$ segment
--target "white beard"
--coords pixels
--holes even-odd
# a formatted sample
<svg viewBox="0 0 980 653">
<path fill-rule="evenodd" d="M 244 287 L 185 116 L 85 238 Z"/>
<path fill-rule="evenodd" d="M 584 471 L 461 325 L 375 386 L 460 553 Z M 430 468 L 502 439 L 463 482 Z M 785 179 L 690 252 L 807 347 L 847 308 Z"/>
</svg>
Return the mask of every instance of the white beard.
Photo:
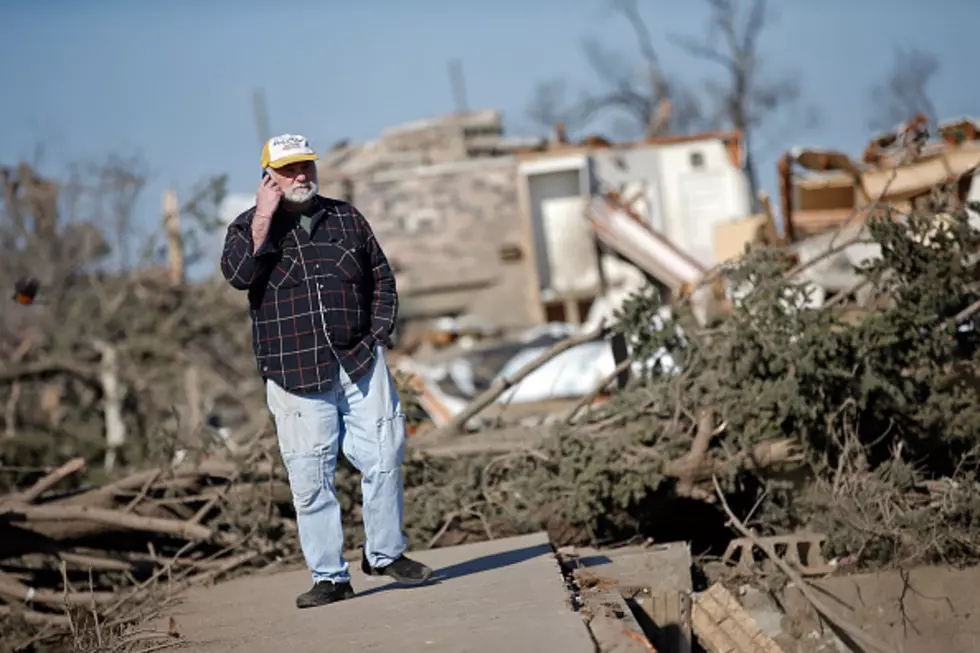
<svg viewBox="0 0 980 653">
<path fill-rule="evenodd" d="M 302 185 L 294 186 L 291 188 L 283 191 L 283 200 L 288 203 L 298 205 L 305 204 L 314 198 L 318 191 L 318 184 L 314 181 L 309 181 Z"/>
</svg>

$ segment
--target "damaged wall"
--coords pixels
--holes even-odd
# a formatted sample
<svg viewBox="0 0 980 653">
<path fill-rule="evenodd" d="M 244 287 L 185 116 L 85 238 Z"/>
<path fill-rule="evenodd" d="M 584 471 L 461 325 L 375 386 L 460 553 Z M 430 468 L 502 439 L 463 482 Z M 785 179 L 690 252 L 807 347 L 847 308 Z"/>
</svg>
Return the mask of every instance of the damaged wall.
<svg viewBox="0 0 980 653">
<path fill-rule="evenodd" d="M 319 171 L 324 194 L 350 199 L 367 216 L 385 250 L 395 266 L 402 303 L 401 317 L 408 321 L 448 316 L 465 316 L 508 329 L 536 324 L 538 315 L 529 292 L 534 258 L 524 243 L 517 198 L 516 162 L 510 150 L 542 146 L 545 140 L 504 138 L 500 111 L 480 110 L 454 115 L 417 120 L 384 130 L 379 139 L 356 146 L 343 144 L 321 157 Z"/>
<path fill-rule="evenodd" d="M 714 234 L 716 225 L 751 214 L 751 201 L 747 180 L 732 158 L 729 146 L 721 138 L 705 138 L 678 143 L 652 143 L 624 151 L 600 150 L 593 153 L 595 174 L 601 182 L 622 190 L 625 199 L 632 199 L 634 191 L 642 193 L 645 201 L 649 226 L 695 258 L 702 265 L 709 267 L 715 263 Z"/>
<path fill-rule="evenodd" d="M 406 296 L 406 319 L 417 313 L 419 318 L 450 314 L 469 315 L 506 328 L 517 328 L 533 324 L 532 300 L 528 295 L 528 266 L 533 263 L 524 246 L 517 199 L 516 166 L 512 157 L 501 157 L 391 171 L 354 180 L 353 191 L 358 208 L 371 218 L 378 239 L 396 266 L 400 292 Z M 455 297 L 455 303 L 423 298 L 448 293 Z"/>
</svg>

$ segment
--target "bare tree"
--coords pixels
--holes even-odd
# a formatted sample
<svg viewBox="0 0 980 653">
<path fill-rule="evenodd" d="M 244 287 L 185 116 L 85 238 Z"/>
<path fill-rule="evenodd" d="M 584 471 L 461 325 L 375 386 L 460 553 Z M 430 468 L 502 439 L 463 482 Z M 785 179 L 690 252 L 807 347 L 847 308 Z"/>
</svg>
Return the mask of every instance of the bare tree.
<svg viewBox="0 0 980 653">
<path fill-rule="evenodd" d="M 206 253 L 203 240 L 215 238 L 219 230 L 223 229 L 225 223 L 219 218 L 220 207 L 227 194 L 227 175 L 213 175 L 200 180 L 189 192 L 190 197 L 179 206 L 172 207 L 173 215 L 166 215 L 170 212 L 165 209 L 164 222 L 164 233 L 151 233 L 144 243 L 144 258 L 159 264 L 171 265 L 168 261 L 172 244 L 165 241 L 175 236 L 179 242 L 180 252 L 184 267 L 189 268 L 201 263 Z M 168 221 L 173 219 L 174 214 L 177 218 L 175 226 L 179 233 L 166 235 L 169 229 Z"/>
<path fill-rule="evenodd" d="M 777 114 L 800 102 L 801 92 L 798 80 L 789 74 L 767 75 L 763 69 L 758 40 L 772 17 L 765 0 L 752 0 L 747 9 L 748 0 L 704 0 L 710 8 L 710 18 L 704 38 L 698 39 L 676 35 L 671 39 L 691 55 L 720 66 L 724 72 L 724 77 L 709 81 L 707 85 L 710 106 L 709 121 L 718 126 L 727 125 L 742 132 L 746 145 L 745 167 L 754 199 L 757 189 L 757 177 L 751 154 L 755 138 L 762 129 L 771 127 L 770 122 Z M 808 121 L 816 119 L 810 114 Z"/>
<path fill-rule="evenodd" d="M 938 119 L 936 108 L 930 96 L 929 86 L 941 67 L 935 55 L 915 48 L 898 48 L 895 53 L 891 68 L 883 83 L 876 84 L 870 91 L 870 103 L 873 108 L 873 115 L 868 125 L 871 129 L 883 131 L 889 130 L 921 113 L 926 117 L 931 126 L 935 126 Z"/>
<path fill-rule="evenodd" d="M 139 161 L 113 157 L 104 163 L 78 166 L 62 182 L 43 177 L 27 164 L 0 168 L 0 282 L 11 294 L 18 280 L 35 276 L 40 282 L 41 293 L 36 304 L 18 305 L 8 294 L 0 311 L 0 424 L 4 438 L 22 437 L 55 455 L 65 442 L 103 449 L 106 469 L 111 470 L 128 455 L 150 447 L 150 431 L 177 414 L 174 399 L 189 389 L 187 368 L 200 363 L 204 375 L 199 386 L 223 383 L 215 377 L 229 372 L 229 345 L 240 348 L 238 321 L 247 318 L 242 306 L 224 299 L 225 284 L 177 284 L 155 258 L 137 255 L 151 248 L 136 228 L 140 220 L 136 210 L 144 181 Z M 201 238 L 218 224 L 217 211 L 225 192 L 226 178 L 219 176 L 201 181 L 182 210 L 189 221 L 184 233 L 194 230 Z M 190 244 L 190 261 L 200 253 L 194 238 L 180 239 Z M 150 239 L 158 234 L 160 225 L 144 222 Z M 198 412 L 181 407 L 179 413 L 200 420 Z"/>
<path fill-rule="evenodd" d="M 580 129 L 600 115 L 612 113 L 624 119 L 619 123 L 622 130 L 634 136 L 638 133 L 651 137 L 685 131 L 699 124 L 702 117 L 696 97 L 665 71 L 648 28 L 638 10 L 636 0 L 612 0 L 611 9 L 628 21 L 643 62 L 639 69 L 614 51 L 605 47 L 596 39 L 587 39 L 584 45 L 586 58 L 605 90 L 596 93 L 583 91 L 576 101 L 570 103 L 566 97 L 567 85 L 562 79 L 540 83 L 528 108 L 528 117 L 540 124 L 550 126 L 559 120 L 572 130 Z"/>
</svg>

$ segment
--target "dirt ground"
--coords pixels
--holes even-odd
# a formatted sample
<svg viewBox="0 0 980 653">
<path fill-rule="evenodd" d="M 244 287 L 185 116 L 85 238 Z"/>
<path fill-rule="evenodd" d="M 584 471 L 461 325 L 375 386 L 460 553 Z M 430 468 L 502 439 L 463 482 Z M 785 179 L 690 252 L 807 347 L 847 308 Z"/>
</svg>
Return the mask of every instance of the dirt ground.
<svg viewBox="0 0 980 653">
<path fill-rule="evenodd" d="M 888 649 L 910 653 L 933 651 L 948 653 L 974 653 L 980 650 L 980 594 L 976 589 L 980 583 L 980 568 L 957 569 L 941 567 L 922 567 L 906 572 L 885 572 L 837 577 L 813 581 L 813 585 L 831 604 L 835 604 Z M 782 610 L 767 596 L 750 589 L 741 592 L 740 601 L 764 631 L 774 639 L 786 653 L 847 653 L 851 650 L 840 639 L 840 634 L 821 626 L 813 609 L 797 588 L 790 586 L 781 594 Z"/>
</svg>

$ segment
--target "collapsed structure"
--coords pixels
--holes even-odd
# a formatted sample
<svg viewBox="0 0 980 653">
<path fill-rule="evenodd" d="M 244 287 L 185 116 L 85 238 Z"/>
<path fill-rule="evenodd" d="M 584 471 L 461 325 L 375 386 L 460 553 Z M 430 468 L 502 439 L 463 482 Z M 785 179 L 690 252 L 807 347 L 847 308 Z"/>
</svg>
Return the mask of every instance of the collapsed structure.
<svg viewBox="0 0 980 653">
<path fill-rule="evenodd" d="M 505 138 L 499 111 L 480 111 L 410 124 L 385 131 L 378 140 L 358 146 L 340 145 L 322 158 L 320 176 L 326 192 L 351 199 L 369 215 L 399 274 L 405 328 L 411 332 L 441 318 L 511 332 L 551 322 L 581 324 L 597 319 L 596 311 L 608 314 L 610 296 L 644 283 L 643 274 L 649 275 L 668 292 L 679 292 L 681 285 L 695 281 L 717 260 L 710 238 L 714 225 L 746 215 L 752 204 L 744 174 L 741 135 L 727 132 L 657 139 L 615 146 L 599 138 L 569 144 L 560 126 L 552 139 Z M 592 222 L 581 219 L 587 211 Z"/>
<path fill-rule="evenodd" d="M 496 361 L 474 374 L 472 361 L 457 361 L 453 380 L 444 366 L 438 371 L 402 358 L 401 365 L 419 378 L 430 417 L 443 424 L 523 350 L 543 347 L 577 329 L 588 330 L 611 318 L 624 299 L 651 282 L 667 297 L 678 297 L 721 258 L 711 242 L 715 227 L 750 214 L 752 201 L 745 174 L 742 137 L 738 132 L 716 132 L 614 145 L 598 137 L 569 143 L 560 124 L 551 138 L 512 138 L 504 136 L 500 111 L 485 110 L 414 122 L 384 131 L 378 139 L 358 146 L 342 142 L 321 158 L 320 177 L 324 192 L 349 199 L 372 218 L 372 223 L 398 274 L 401 301 L 399 341 L 408 352 L 425 340 L 441 346 L 461 336 L 501 336 L 511 343 L 489 346 L 482 356 Z M 530 391 L 505 398 L 514 402 L 583 394 L 617 363 L 607 343 L 585 343 L 536 375 L 541 380 L 572 364 L 589 379 L 573 388 L 548 382 L 549 392 Z M 537 383 L 530 377 L 524 387 Z"/>
<path fill-rule="evenodd" d="M 954 183 L 961 202 L 980 197 L 980 187 L 972 184 L 973 172 L 980 163 L 980 143 L 975 122 L 966 118 L 938 125 L 939 139 L 928 141 L 922 117 L 871 140 L 860 163 L 840 152 L 796 148 L 780 158 L 778 216 L 765 193 L 759 193 L 761 212 L 754 213 L 745 167 L 743 135 L 735 131 L 652 138 L 618 145 L 596 136 L 570 143 L 559 123 L 550 139 L 505 137 L 500 111 L 484 110 L 418 121 L 384 131 L 378 139 L 358 146 L 342 142 L 321 158 L 320 176 L 325 192 L 354 201 L 369 216 L 398 274 L 402 299 L 400 341 L 409 353 L 426 341 L 438 349 L 460 337 L 496 338 L 498 343 L 426 356 L 426 362 L 402 358 L 401 366 L 417 376 L 430 418 L 443 425 L 496 378 L 513 371 L 556 340 L 611 320 L 625 299 L 651 283 L 668 303 L 693 292 L 694 317 L 703 325 L 728 305 L 731 290 L 701 283 L 709 269 L 740 257 L 750 245 L 778 245 L 804 264 L 815 261 L 803 274 L 813 287 L 812 303 L 818 306 L 836 294 L 852 292 L 859 281 L 853 266 L 878 255 L 874 246 L 855 244 L 826 255 L 842 232 L 860 231 L 875 204 L 885 200 L 897 208 L 927 201 L 936 184 Z M 586 395 L 624 359 L 605 343 L 584 343 L 545 365 L 500 400 L 518 403 Z"/>
<path fill-rule="evenodd" d="M 779 288 L 761 296 L 777 309 L 759 321 L 746 300 L 700 344 L 673 348 L 686 374 L 660 375 L 625 390 L 615 405 L 554 429 L 497 429 L 446 443 L 415 438 L 406 496 L 406 530 L 421 547 L 502 536 L 546 526 L 554 544 L 623 540 L 634 536 L 728 547 L 720 559 L 751 575 L 760 548 L 802 590 L 793 573 L 822 575 L 910 559 L 946 563 L 978 560 L 976 470 L 967 464 L 976 450 L 977 279 L 963 262 L 975 254 L 976 233 L 906 234 L 899 217 L 880 228 L 900 243 L 882 258 L 905 279 L 884 289 L 879 319 L 846 325 L 834 309 L 781 311 L 778 300 L 793 284 L 779 272 L 768 275 Z M 233 354 L 247 347 L 240 296 L 225 302 L 226 288 L 182 285 L 179 275 L 153 282 L 135 275 L 94 287 L 120 298 L 107 306 L 79 293 L 64 314 L 84 316 L 51 332 L 78 344 L 69 354 L 49 345 L 22 344 L 8 372 L 7 428 L 23 428 L 31 445 L 48 431 L 78 447 L 105 434 L 106 452 L 113 451 L 112 411 L 121 410 L 147 443 L 168 445 L 150 460 L 165 459 L 101 486 L 80 483 L 62 492 L 82 466 L 79 461 L 35 473 L 3 499 L 9 544 L 0 611 L 75 632 L 66 603 L 118 622 L 142 615 L 155 578 L 203 583 L 236 571 L 279 563 L 297 551 L 291 499 L 264 412 L 249 410 L 262 395 L 247 358 Z M 513 273 L 528 283 L 526 323 L 514 322 L 514 332 L 534 322 L 533 309 L 558 322 L 530 328 L 491 346 L 413 353 L 432 422 L 464 423 L 499 396 L 502 404 L 566 396 L 585 406 L 619 364 L 613 347 L 588 327 L 604 302 L 616 304 L 609 290 L 576 316 L 573 290 L 597 286 L 624 293 L 629 284 L 613 285 L 605 267 L 654 281 L 671 297 L 688 293 L 710 264 L 707 253 L 688 249 L 671 218 L 649 224 L 668 203 L 651 189 L 680 186 L 651 165 L 645 192 L 634 192 L 601 165 L 604 157 L 638 152 L 656 163 L 674 143 L 650 142 L 617 148 L 597 140 L 571 146 L 559 138 L 499 154 L 502 144 L 467 162 L 513 166 L 516 232 L 533 236 Z M 624 600 L 639 603 L 661 634 L 673 633 L 720 650 L 733 650 L 725 640 L 749 632 L 758 641 L 787 611 L 717 584 L 694 590 L 688 546 L 677 545 L 674 565 L 684 583 L 656 593 L 640 575 L 655 550 L 617 550 L 600 566 L 593 551 L 563 555 L 577 599 L 593 589 L 610 590 L 621 615 L 642 615 Z M 823 256 L 843 230 L 860 228 L 864 213 L 851 211 L 839 222 L 807 232 L 781 229 L 765 208 L 761 215 L 714 222 L 713 232 L 742 230 L 744 243 L 779 243 L 802 258 Z M 239 430 L 256 438 L 170 452 L 181 436 L 193 441 L 216 392 L 235 399 L 255 423 Z M 955 185 L 954 204 L 972 196 L 972 138 L 942 146 L 943 182 Z M 907 150 L 888 178 L 929 168 L 931 143 L 918 143 L 914 128 L 893 141 Z M 789 505 L 767 486 L 739 482 L 752 476 L 786 479 L 801 469 L 814 475 Z M 729 541 L 728 523 L 739 524 L 725 497 L 774 536 Z M 339 468 L 336 483 L 345 505 L 345 523 L 358 523 L 357 476 Z M 649 336 L 655 301 L 644 302 L 619 328 L 638 340 Z M 804 631 L 806 640 L 856 620 L 848 612 L 824 609 L 804 595 L 825 620 Z M 602 265 L 553 267 L 553 258 L 588 242 Z M 428 208 L 399 183 L 374 188 L 376 200 Z M 455 302 L 467 309 L 501 293 L 497 280 L 475 285 Z M 908 576 L 894 574 L 895 592 L 871 605 L 893 605 L 906 618 Z M 428 263 L 449 262 L 441 273 L 451 279 L 453 261 L 433 250 L 402 268 L 423 275 Z M 405 274 L 408 304 L 441 295 Z M 551 342 L 563 339 L 563 353 L 520 380 Z M 877 174 L 874 162 L 853 164 L 855 187 Z M 938 576 L 938 589 L 915 586 L 923 598 L 948 592 L 949 574 Z M 625 620 L 593 621 L 593 632 L 623 628 Z M 725 154 L 738 163 L 737 139 L 719 139 Z M 842 251 L 853 261 L 874 249 L 851 244 Z M 934 202 L 933 196 L 914 190 L 899 201 Z M 408 260 L 422 239 L 402 241 L 400 253 Z M 960 604 L 951 623 L 963 624 L 972 607 Z M 359 204 L 356 178 L 340 179 Z M 182 420 L 173 399 L 183 390 L 187 396 Z M 448 321 L 473 314 L 436 309 Z M 714 255 L 714 261 L 740 256 L 738 248 Z M 622 165 L 631 176 L 639 165 L 626 155 Z M 861 629 L 876 617 L 869 611 L 858 615 Z M 948 336 L 962 324 L 963 347 Z M 361 185 L 376 184 L 381 173 L 364 175 Z M 786 534 L 802 523 L 816 532 Z M 791 183 L 811 178 L 794 172 Z"/>
</svg>

